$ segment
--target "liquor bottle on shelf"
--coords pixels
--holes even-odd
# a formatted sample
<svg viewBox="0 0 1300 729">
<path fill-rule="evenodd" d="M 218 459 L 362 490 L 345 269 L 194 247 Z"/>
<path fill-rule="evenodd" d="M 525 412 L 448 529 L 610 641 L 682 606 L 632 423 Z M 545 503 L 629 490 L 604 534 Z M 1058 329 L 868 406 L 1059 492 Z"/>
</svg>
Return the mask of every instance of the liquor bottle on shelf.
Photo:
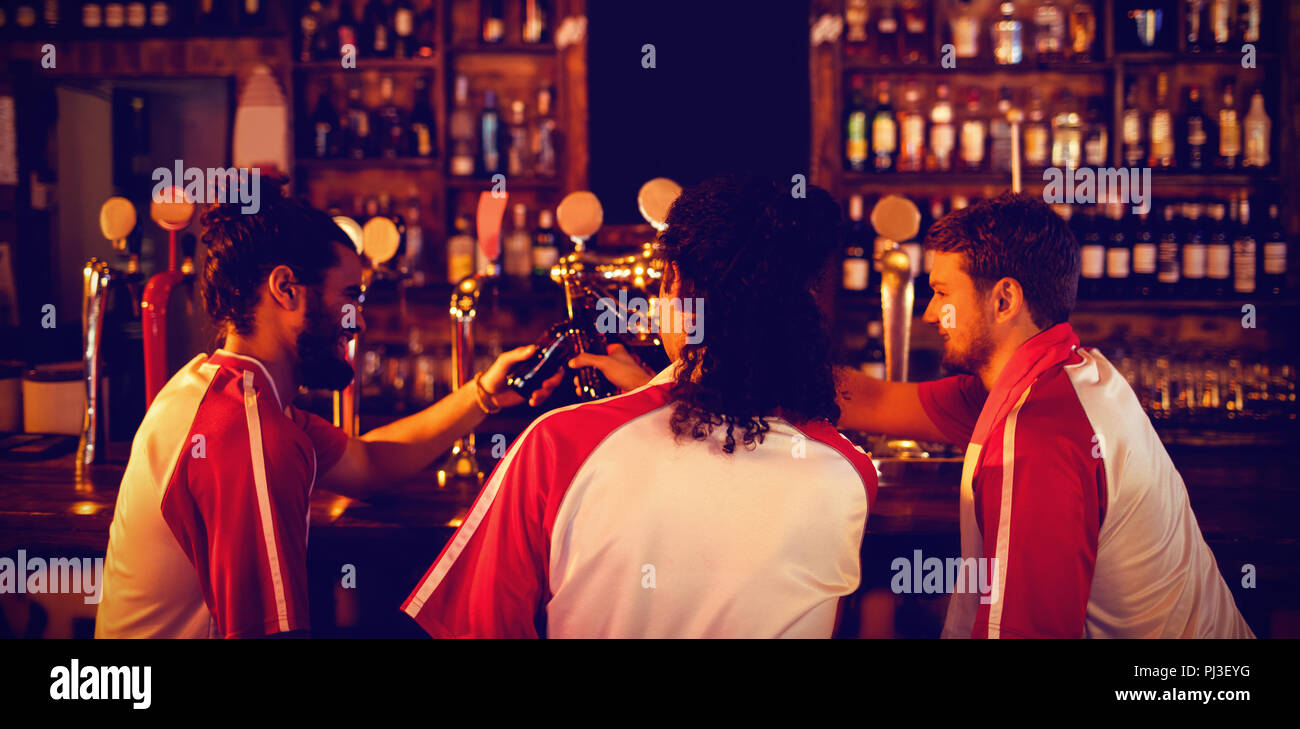
<svg viewBox="0 0 1300 729">
<path fill-rule="evenodd" d="M 876 26 L 875 53 L 876 60 L 881 64 L 890 64 L 897 58 L 899 49 L 899 25 L 894 5 L 892 0 L 884 0 Z"/>
<path fill-rule="evenodd" d="M 551 113 L 552 93 L 550 88 L 544 87 L 538 90 L 536 113 L 531 132 L 531 152 L 535 176 L 548 178 L 557 175 L 557 125 Z"/>
<path fill-rule="evenodd" d="M 362 26 L 365 30 L 364 35 L 364 53 L 370 57 L 385 58 L 393 56 L 392 35 L 388 7 L 380 0 L 368 0 L 365 7 Z"/>
<path fill-rule="evenodd" d="M 1232 245 L 1233 293 L 1242 296 L 1251 296 L 1256 293 L 1258 274 L 1258 247 L 1252 228 L 1249 197 L 1244 190 L 1239 199 L 1235 203 L 1237 207 L 1236 224 Z"/>
<path fill-rule="evenodd" d="M 1132 243 L 1132 296 L 1139 298 L 1147 298 L 1155 295 L 1157 285 L 1158 257 L 1156 236 L 1151 227 L 1149 213 L 1138 213 L 1136 217 L 1136 225 L 1131 227 L 1128 233 Z M 1125 218 L 1130 221 L 1135 218 Z"/>
<path fill-rule="evenodd" d="M 1221 169 L 1234 170 L 1240 165 L 1241 145 L 1241 129 L 1235 104 L 1235 83 L 1230 77 L 1224 82 L 1218 117 L 1219 121 L 1218 136 L 1218 153 L 1215 164 Z"/>
<path fill-rule="evenodd" d="M 430 81 L 424 76 L 418 76 L 415 82 L 415 99 L 410 117 L 409 130 L 408 153 L 415 157 L 429 158 L 437 155 L 437 134 L 435 114 L 430 103 Z"/>
<path fill-rule="evenodd" d="M 1190 53 L 1199 53 L 1206 49 L 1205 18 L 1205 0 L 1185 0 L 1184 7 L 1184 38 L 1186 51 Z"/>
<path fill-rule="evenodd" d="M 338 18 L 335 24 L 335 33 L 337 40 L 335 52 L 341 56 L 350 48 L 354 54 L 360 55 L 362 51 L 360 47 L 361 30 L 363 26 L 356 18 L 354 4 L 349 0 L 341 0 L 338 4 Z"/>
<path fill-rule="evenodd" d="M 1091 208 L 1082 206 L 1072 217 L 1072 222 L 1077 221 L 1076 235 L 1080 244 L 1080 256 L 1081 263 L 1078 295 L 1080 299 L 1095 300 L 1102 297 L 1105 282 L 1107 254 L 1104 218 L 1094 213 Z"/>
<path fill-rule="evenodd" d="M 526 122 L 526 115 L 525 104 L 521 99 L 511 102 L 507 120 L 506 135 L 508 142 L 506 168 L 508 174 L 516 177 L 531 173 L 532 163 L 529 147 L 529 132 Z"/>
<path fill-rule="evenodd" d="M 1202 220 L 1203 206 L 1200 202 L 1192 201 L 1183 204 L 1183 233 L 1180 249 L 1182 264 L 1182 293 L 1185 298 L 1203 298 L 1206 294 L 1208 258 L 1207 242 Z"/>
<path fill-rule="evenodd" d="M 1040 89 L 1035 87 L 1030 90 L 1029 108 L 1023 134 L 1024 148 L 1022 153 L 1024 164 L 1029 167 L 1039 168 L 1046 167 L 1050 161 L 1051 137 L 1046 121 L 1046 114 Z"/>
<path fill-rule="evenodd" d="M 1259 169 L 1269 166 L 1270 158 L 1271 121 L 1265 109 L 1264 99 L 1260 89 L 1256 89 L 1251 96 L 1250 109 L 1244 120 L 1244 153 L 1243 167 Z"/>
<path fill-rule="evenodd" d="M 534 234 L 532 252 L 533 280 L 535 289 L 544 290 L 546 285 L 552 283 L 550 276 L 551 269 L 558 262 L 559 256 L 558 235 L 554 228 L 554 213 L 549 209 L 542 209 L 538 216 L 538 227 Z"/>
<path fill-rule="evenodd" d="M 1238 33 L 1241 43 L 1259 43 L 1261 36 L 1262 11 L 1261 0 L 1241 0 L 1239 7 L 1238 26 Z"/>
<path fill-rule="evenodd" d="M 416 190 L 413 185 L 408 192 L 408 198 L 404 206 L 405 230 L 405 249 L 399 264 L 399 270 L 412 275 L 412 283 L 417 286 L 423 285 L 425 281 L 427 265 L 425 259 L 423 227 L 420 222 L 420 205 Z"/>
<path fill-rule="evenodd" d="M 1009 87 L 1003 86 L 1000 90 L 996 113 L 991 120 L 989 125 L 990 147 L 990 169 L 995 172 L 1009 172 L 1012 167 L 1012 150 L 1011 125 L 1007 118 L 1007 113 L 1012 107 L 1011 93 Z"/>
<path fill-rule="evenodd" d="M 310 153 L 314 158 L 321 159 L 331 158 L 339 156 L 340 128 L 339 117 L 330 99 L 327 88 L 319 96 L 310 118 L 311 128 L 311 146 Z"/>
<path fill-rule="evenodd" d="M 1210 0 L 1208 24 L 1209 33 L 1214 45 L 1215 52 L 1221 53 L 1229 51 L 1231 48 L 1235 23 L 1233 21 L 1236 12 L 1237 0 Z"/>
<path fill-rule="evenodd" d="M 426 58 L 433 58 L 437 42 L 437 23 L 435 10 L 439 3 L 430 3 L 415 17 L 412 43 L 414 48 L 411 57 Z"/>
<path fill-rule="evenodd" d="M 486 43 L 496 44 L 503 42 L 505 29 L 504 16 L 504 0 L 481 0 L 481 40 Z"/>
<path fill-rule="evenodd" d="M 851 90 L 846 104 L 845 139 L 845 165 L 848 170 L 862 172 L 867 169 L 868 149 L 865 77 L 860 74 L 854 74 L 851 78 Z"/>
<path fill-rule="evenodd" d="M 321 5 L 315 21 L 316 25 L 312 35 L 312 42 L 307 60 L 312 61 L 325 61 L 336 60 L 340 54 L 338 46 L 338 10 L 333 3 Z"/>
<path fill-rule="evenodd" d="M 239 28 L 262 28 L 266 23 L 266 17 L 265 0 L 237 0 L 237 23 Z"/>
<path fill-rule="evenodd" d="M 392 6 L 391 15 L 391 22 L 393 55 L 399 59 L 415 58 L 418 54 L 417 41 L 417 16 L 410 0 L 399 0 Z"/>
<path fill-rule="evenodd" d="M 1107 167 L 1110 154 L 1108 128 L 1104 118 L 1104 102 L 1099 98 L 1089 99 L 1084 131 L 1083 148 L 1084 159 L 1087 165 L 1095 167 Z"/>
<path fill-rule="evenodd" d="M 1126 299 L 1133 297 L 1134 289 L 1132 275 L 1133 242 L 1129 238 L 1124 222 L 1124 205 L 1120 202 L 1109 202 L 1107 206 L 1106 271 L 1106 283 L 1107 295 L 1113 299 Z"/>
<path fill-rule="evenodd" d="M 1052 164 L 1057 167 L 1078 168 L 1082 160 L 1083 127 L 1073 94 L 1067 89 L 1061 89 L 1057 103 L 1058 111 L 1052 122 L 1052 148 L 1051 156 Z"/>
<path fill-rule="evenodd" d="M 474 275 L 476 266 L 476 245 L 473 237 L 470 233 L 470 220 L 463 216 L 457 216 L 454 222 L 454 233 L 447 241 L 447 249 L 448 283 L 456 284 L 463 279 Z"/>
<path fill-rule="evenodd" d="M 1206 290 L 1208 296 L 1217 299 L 1227 296 L 1232 288 L 1232 241 L 1229 235 L 1229 230 L 1225 222 L 1225 204 L 1215 201 L 1207 206 L 1209 220 L 1207 246 Z"/>
<path fill-rule="evenodd" d="M 930 40 L 928 32 L 928 9 L 922 0 L 902 0 L 901 11 L 903 28 L 902 45 L 902 59 L 904 63 L 913 64 L 928 62 L 930 55 Z"/>
<path fill-rule="evenodd" d="M 980 110 L 980 91 L 978 87 L 971 87 L 969 91 L 966 112 L 961 125 L 960 140 L 960 154 L 963 172 L 980 172 L 984 170 L 987 132 L 987 122 L 983 117 Z"/>
<path fill-rule="evenodd" d="M 1023 24 L 1014 17 L 1015 8 L 1014 3 L 1009 1 L 1001 3 L 1000 8 L 1001 18 L 992 26 L 992 39 L 995 63 L 1001 65 L 1013 65 L 1021 63 L 1023 59 Z"/>
<path fill-rule="evenodd" d="M 841 287 L 843 291 L 853 294 L 865 293 L 871 284 L 871 261 L 868 255 L 868 247 L 870 243 L 869 231 L 864 220 L 864 207 L 862 195 L 854 195 L 849 197 L 848 208 L 849 226 L 845 238 L 845 244 L 842 265 Z"/>
<path fill-rule="evenodd" d="M 1210 144 L 1213 130 L 1211 122 L 1203 112 L 1199 85 L 1191 85 L 1186 92 L 1186 112 L 1183 119 L 1181 133 L 1182 167 L 1189 172 L 1201 172 L 1208 168 L 1207 152 L 1214 147 Z"/>
<path fill-rule="evenodd" d="M 1076 0 L 1071 7 L 1068 16 L 1068 41 L 1067 58 L 1070 62 L 1082 64 L 1092 62 L 1096 35 L 1096 16 L 1091 4 L 1090 0 Z"/>
<path fill-rule="evenodd" d="M 877 97 L 877 105 L 872 115 L 871 126 L 871 145 L 873 156 L 873 169 L 877 172 L 893 171 L 898 139 L 898 126 L 891 100 L 888 81 L 879 81 Z"/>
<path fill-rule="evenodd" d="M 1055 0 L 1045 0 L 1038 5 L 1033 14 L 1035 60 L 1041 64 L 1051 64 L 1060 63 L 1064 57 L 1065 31 L 1065 14 Z"/>
<path fill-rule="evenodd" d="M 1265 295 L 1273 297 L 1283 296 L 1286 292 L 1286 274 L 1288 253 L 1286 235 L 1281 222 L 1278 204 L 1270 204 L 1268 208 L 1268 217 L 1263 237 L 1263 264 L 1260 279 L 1260 288 Z"/>
<path fill-rule="evenodd" d="M 1161 298 L 1175 298 L 1180 290 L 1181 270 L 1181 255 L 1180 244 L 1181 232 L 1179 222 L 1176 218 L 1177 206 L 1170 201 L 1164 205 L 1162 211 L 1163 223 L 1159 232 L 1160 236 L 1157 245 L 1157 278 L 1156 289 Z"/>
<path fill-rule="evenodd" d="M 1141 166 L 1146 158 L 1146 154 L 1143 145 L 1143 125 L 1142 113 L 1138 106 L 1137 97 L 1137 80 L 1129 76 L 1125 83 L 1126 87 L 1121 123 L 1122 157 L 1124 163 L 1130 167 Z"/>
<path fill-rule="evenodd" d="M 896 169 L 901 172 L 914 172 L 923 170 L 925 155 L 925 117 L 920 108 L 920 91 L 917 82 L 913 80 L 908 82 L 905 88 L 903 109 L 898 112 L 899 150 Z"/>
<path fill-rule="evenodd" d="M 979 55 L 979 36 L 980 22 L 977 14 L 973 8 L 971 0 L 957 0 L 956 7 L 952 9 L 949 18 L 949 25 L 951 42 L 954 47 L 954 56 L 958 59 L 976 59 Z"/>
<path fill-rule="evenodd" d="M 394 82 L 392 76 L 385 75 L 380 80 L 381 103 L 375 114 L 375 126 L 378 156 L 388 159 L 394 159 L 411 155 L 406 145 L 407 138 L 405 125 L 401 113 L 394 101 Z"/>
<path fill-rule="evenodd" d="M 472 111 L 469 107 L 469 95 L 468 78 L 464 75 L 458 75 L 455 80 L 453 106 L 448 123 L 449 127 L 450 145 L 449 173 L 454 176 L 469 176 L 474 174 L 476 162 L 476 139 L 475 122 Z"/>
<path fill-rule="evenodd" d="M 362 104 L 360 86 L 354 85 L 349 88 L 348 95 L 348 104 L 345 114 L 346 120 L 346 130 L 345 137 L 347 157 L 357 160 L 372 156 L 372 140 L 370 117 L 369 113 Z"/>
<path fill-rule="evenodd" d="M 522 203 L 517 203 L 511 207 L 513 227 L 504 237 L 502 241 L 505 274 L 511 285 L 520 288 L 527 286 L 529 278 L 533 272 L 533 237 L 527 226 L 527 207 Z"/>
<path fill-rule="evenodd" d="M 1169 169 L 1173 167 L 1175 162 L 1175 148 L 1172 117 L 1168 101 L 1168 74 L 1160 71 L 1156 80 L 1156 105 L 1150 116 L 1150 128 L 1149 135 L 1150 153 L 1147 165 L 1154 168 Z"/>
<path fill-rule="evenodd" d="M 949 96 L 949 85 L 942 81 L 936 84 L 936 100 L 930 111 L 929 149 L 927 155 L 927 169 L 931 171 L 949 171 L 952 167 L 952 158 L 956 140 L 955 128 L 953 122 L 953 111 Z"/>
<path fill-rule="evenodd" d="M 299 47 L 298 61 L 305 63 L 315 60 L 315 51 L 318 34 L 323 31 L 324 13 L 322 3 L 318 0 L 313 0 L 304 7 L 299 20 L 299 31 L 298 35 Z"/>
<path fill-rule="evenodd" d="M 868 0 L 846 0 L 844 15 L 844 22 L 846 26 L 845 39 L 845 51 L 847 55 L 854 57 L 865 57 L 870 53 L 869 36 L 867 30 L 867 25 L 869 18 L 869 11 Z"/>
<path fill-rule="evenodd" d="M 523 43 L 536 44 L 550 42 L 550 26 L 551 10 L 549 0 L 522 0 L 522 20 L 521 31 Z"/>
<path fill-rule="evenodd" d="M 480 143 L 479 158 L 479 175 L 484 176 L 491 176 L 503 171 L 502 138 L 502 129 L 495 90 L 487 90 L 484 94 L 484 108 L 480 114 L 478 127 Z"/>
</svg>

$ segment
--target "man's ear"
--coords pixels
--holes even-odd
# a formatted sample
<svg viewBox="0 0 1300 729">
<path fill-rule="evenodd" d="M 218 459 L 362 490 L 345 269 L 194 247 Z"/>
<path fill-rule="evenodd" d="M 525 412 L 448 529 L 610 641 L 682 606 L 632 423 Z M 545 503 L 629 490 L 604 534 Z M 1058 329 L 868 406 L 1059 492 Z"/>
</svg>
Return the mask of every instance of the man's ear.
<svg viewBox="0 0 1300 729">
<path fill-rule="evenodd" d="M 1006 277 L 999 280 L 993 287 L 994 317 L 997 322 L 1008 322 L 1016 318 L 1025 307 L 1023 290 L 1019 282 L 1012 278 Z"/>
<path fill-rule="evenodd" d="M 287 311 L 296 311 L 303 303 L 302 290 L 291 269 L 284 265 L 279 265 L 272 270 L 268 277 L 267 285 L 270 299 Z"/>
</svg>

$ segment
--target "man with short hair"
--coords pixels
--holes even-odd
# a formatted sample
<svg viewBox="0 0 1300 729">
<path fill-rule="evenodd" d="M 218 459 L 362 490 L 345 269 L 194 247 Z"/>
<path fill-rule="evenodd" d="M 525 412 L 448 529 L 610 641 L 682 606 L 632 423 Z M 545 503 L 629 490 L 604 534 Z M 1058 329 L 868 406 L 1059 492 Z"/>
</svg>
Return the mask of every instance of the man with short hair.
<svg viewBox="0 0 1300 729">
<path fill-rule="evenodd" d="M 944 637 L 1252 637 L 1197 525 L 1184 484 L 1129 384 L 1098 350 L 1081 347 L 1067 320 L 1075 302 L 1080 264 L 1079 247 L 1062 220 L 1043 202 L 1030 196 L 1006 193 L 945 216 L 930 229 L 925 246 L 935 254 L 929 280 L 934 293 L 923 319 L 940 327 L 944 368 L 963 374 L 923 383 L 884 382 L 853 371 L 841 372 L 841 427 L 967 445 L 959 500 L 962 557 L 988 559 L 996 584 L 992 602 L 973 592 L 952 595 L 943 632 Z"/>
<path fill-rule="evenodd" d="M 349 496 L 362 497 L 383 485 L 401 483 L 423 469 L 483 419 L 485 412 L 522 401 L 503 386 L 507 368 L 531 354 L 531 346 L 503 353 L 485 373 L 423 411 L 353 438 L 316 416 L 290 405 L 300 385 L 341 390 L 353 379 L 344 351 L 348 339 L 365 328 L 361 310 L 362 261 L 347 236 L 326 214 L 300 201 L 264 194 L 261 209 L 245 215 L 237 203 L 211 206 L 202 217 L 207 256 L 201 278 L 205 308 L 224 336 L 224 346 L 211 355 L 199 355 L 174 375 L 155 398 L 138 430 L 117 499 L 105 564 L 104 587 L 96 622 L 96 637 L 252 637 L 300 634 L 309 630 L 306 554 L 310 495 L 316 485 Z M 533 395 L 539 403 L 560 380 L 557 374 Z"/>
</svg>

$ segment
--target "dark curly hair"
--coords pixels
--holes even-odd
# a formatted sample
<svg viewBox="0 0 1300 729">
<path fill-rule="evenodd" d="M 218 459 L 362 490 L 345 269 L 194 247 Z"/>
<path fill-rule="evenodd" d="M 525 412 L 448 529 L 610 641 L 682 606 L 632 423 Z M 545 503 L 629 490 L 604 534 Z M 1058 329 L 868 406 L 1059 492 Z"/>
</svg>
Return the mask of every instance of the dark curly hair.
<svg viewBox="0 0 1300 729">
<path fill-rule="evenodd" d="M 670 422 L 675 436 L 705 439 L 717 426 L 726 426 L 725 452 L 735 452 L 737 426 L 746 449 L 754 447 L 769 429 L 764 416 L 779 416 L 796 423 L 822 418 L 835 422 L 839 417 L 830 354 L 830 339 L 813 293 L 830 253 L 838 249 L 841 237 L 839 208 L 825 190 L 809 186 L 804 197 L 796 197 L 789 186 L 756 176 L 724 175 L 684 191 L 671 207 L 660 243 L 664 258 L 681 272 L 681 297 L 701 297 L 706 305 L 701 341 L 684 345 L 671 394 L 678 401 Z M 663 286 L 671 287 L 671 265 Z"/>
<path fill-rule="evenodd" d="M 230 327 L 242 334 L 251 333 L 261 288 L 272 270 L 280 265 L 288 266 L 304 285 L 317 286 L 323 282 L 326 271 L 340 262 L 335 242 L 355 250 L 346 233 L 325 213 L 299 199 L 285 197 L 276 181 L 268 181 L 262 185 L 260 210 L 252 215 L 243 213 L 239 202 L 211 204 L 203 212 L 200 220 L 203 230 L 202 239 L 207 247 L 207 255 L 202 274 L 201 287 L 204 304 L 210 318 L 222 331 Z"/>
</svg>

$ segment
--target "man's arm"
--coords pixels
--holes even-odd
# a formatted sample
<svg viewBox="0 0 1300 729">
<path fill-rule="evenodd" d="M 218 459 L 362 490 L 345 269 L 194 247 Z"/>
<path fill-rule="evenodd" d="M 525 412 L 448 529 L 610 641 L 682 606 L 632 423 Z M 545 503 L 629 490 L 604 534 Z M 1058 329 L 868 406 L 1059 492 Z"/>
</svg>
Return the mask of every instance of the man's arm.
<svg viewBox="0 0 1300 729">
<path fill-rule="evenodd" d="M 859 371 L 847 368 L 836 368 L 837 402 L 841 409 L 841 416 L 837 424 L 840 429 L 880 433 L 927 441 L 956 442 L 937 427 L 927 414 L 921 403 L 918 383 L 890 382 L 873 378 Z"/>
</svg>

